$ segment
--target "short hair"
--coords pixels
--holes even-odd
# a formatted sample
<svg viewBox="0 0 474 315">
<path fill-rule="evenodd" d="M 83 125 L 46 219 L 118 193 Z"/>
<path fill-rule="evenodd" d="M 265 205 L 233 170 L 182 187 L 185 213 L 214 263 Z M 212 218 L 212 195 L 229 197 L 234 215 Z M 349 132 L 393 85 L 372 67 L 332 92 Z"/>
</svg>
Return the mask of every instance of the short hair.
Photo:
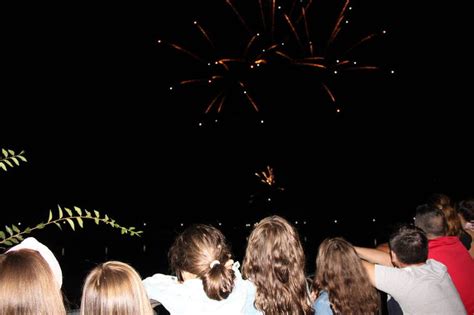
<svg viewBox="0 0 474 315">
<path fill-rule="evenodd" d="M 137 314 L 152 315 L 153 311 L 140 277 L 138 273 L 130 265 L 117 261 L 110 261 L 99 265 L 92 270 L 88 275 L 85 281 L 82 294 L 81 307 L 80 315 L 113 315 L 117 314 L 124 315 L 133 315 Z"/>
<path fill-rule="evenodd" d="M 412 225 L 405 225 L 398 228 L 390 237 L 389 244 L 390 248 L 397 256 L 400 262 L 408 265 L 422 263 L 426 262 L 428 255 L 428 240 L 422 229 Z"/>
<path fill-rule="evenodd" d="M 428 237 L 440 237 L 446 235 L 447 227 L 447 223 L 444 214 L 440 209 L 432 205 L 424 204 L 416 207 L 415 225 L 420 228 L 426 233 Z"/>
<path fill-rule="evenodd" d="M 235 274 L 233 270 L 226 267 L 225 263 L 232 258 L 230 247 L 221 231 L 211 225 L 197 224 L 189 227 L 178 236 L 171 247 L 168 254 L 170 266 L 180 281 L 184 280 L 182 274 L 185 271 L 195 275 L 203 281 L 203 287 L 206 294 L 209 298 L 219 301 L 227 298 L 233 290 L 234 286 Z"/>
<path fill-rule="evenodd" d="M 297 230 L 286 220 L 279 216 L 269 216 L 260 221 L 254 228 L 249 237 L 242 269 L 243 276 L 253 282 L 256 286 L 255 307 L 266 314 L 314 314 L 309 299 L 305 274 L 305 256 Z"/>
<path fill-rule="evenodd" d="M 22 248 L 17 250 L 10 251 L 0 256 L 0 314 L 19 315 L 54 314 L 66 314 L 66 312 L 60 287 L 58 285 L 51 269 L 49 265 L 43 257 L 35 250 Z"/>
<path fill-rule="evenodd" d="M 462 201 L 458 204 L 457 210 L 462 216 L 465 220 L 469 222 L 474 220 L 474 198 L 470 198 Z"/>
</svg>

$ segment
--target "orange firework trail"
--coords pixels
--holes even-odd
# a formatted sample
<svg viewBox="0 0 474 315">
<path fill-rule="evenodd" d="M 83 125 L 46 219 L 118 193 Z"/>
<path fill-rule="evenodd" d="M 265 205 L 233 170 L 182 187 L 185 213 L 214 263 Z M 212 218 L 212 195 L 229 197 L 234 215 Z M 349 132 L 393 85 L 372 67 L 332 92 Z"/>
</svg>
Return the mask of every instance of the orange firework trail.
<svg viewBox="0 0 474 315">
<path fill-rule="evenodd" d="M 203 35 L 213 48 L 215 48 L 214 44 L 210 38 L 207 33 L 201 25 L 196 21 L 194 23 L 198 28 L 201 33 L 202 35 L 203 33 Z"/>
</svg>

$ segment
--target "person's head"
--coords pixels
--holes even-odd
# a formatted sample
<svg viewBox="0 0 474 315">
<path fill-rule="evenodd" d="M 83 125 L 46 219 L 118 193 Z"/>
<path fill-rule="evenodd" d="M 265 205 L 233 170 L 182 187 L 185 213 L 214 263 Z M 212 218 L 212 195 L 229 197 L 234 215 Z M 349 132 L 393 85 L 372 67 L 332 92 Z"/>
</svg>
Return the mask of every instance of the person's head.
<svg viewBox="0 0 474 315">
<path fill-rule="evenodd" d="M 367 274 L 363 265 L 353 246 L 348 242 L 342 238 L 327 238 L 320 244 L 316 260 L 316 272 L 313 284 L 313 290 L 317 293 L 323 290 L 328 292 L 330 301 L 335 314 L 372 314 L 376 313 L 379 307 L 379 298 L 376 290 L 369 281 Z"/>
<path fill-rule="evenodd" d="M 47 315 L 60 315 L 66 313 L 61 290 L 50 266 L 38 251 L 26 248 L 21 248 L 8 251 L 4 254 L 0 255 L 0 314 L 19 315 L 34 315 L 38 314 Z"/>
<path fill-rule="evenodd" d="M 92 270 L 88 275 L 85 281 L 82 294 L 81 307 L 80 315 L 133 315 L 137 314 L 148 315 L 154 314 L 151 305 L 138 273 L 130 265 L 116 261 L 110 261 L 99 265 Z"/>
<path fill-rule="evenodd" d="M 424 231 L 429 239 L 440 237 L 446 235 L 447 227 L 446 219 L 442 211 L 438 208 L 434 206 L 426 204 L 422 204 L 416 208 L 415 225 Z"/>
<path fill-rule="evenodd" d="M 263 219 L 254 228 L 249 237 L 242 269 L 243 276 L 253 282 L 256 287 L 255 307 L 267 315 L 278 314 L 312 314 L 311 304 L 308 295 L 305 274 L 305 257 L 298 233 L 294 227 L 284 218 L 277 216 L 271 216 Z"/>
<path fill-rule="evenodd" d="M 389 243 L 393 264 L 399 267 L 406 265 L 412 265 L 425 263 L 428 257 L 428 240 L 422 229 L 412 225 L 404 225 L 399 228 L 390 236 Z"/>
<path fill-rule="evenodd" d="M 466 199 L 458 203 L 457 210 L 460 215 L 465 222 L 469 222 L 474 221 L 474 198 L 470 198 L 472 199 Z"/>
<path fill-rule="evenodd" d="M 434 193 L 429 196 L 427 200 L 427 204 L 434 206 L 440 209 L 441 210 L 446 207 L 452 207 L 452 205 L 450 197 L 444 194 L 440 193 Z"/>
<path fill-rule="evenodd" d="M 184 281 L 190 278 L 200 278 L 203 283 L 204 290 L 209 298 L 216 300 L 222 300 L 227 298 L 232 291 L 234 286 L 235 275 L 232 269 L 232 257 L 230 248 L 224 236 L 219 230 L 214 227 L 207 225 L 198 224 L 191 226 L 178 236 L 171 247 L 168 254 L 170 266 L 180 281 Z"/>
</svg>

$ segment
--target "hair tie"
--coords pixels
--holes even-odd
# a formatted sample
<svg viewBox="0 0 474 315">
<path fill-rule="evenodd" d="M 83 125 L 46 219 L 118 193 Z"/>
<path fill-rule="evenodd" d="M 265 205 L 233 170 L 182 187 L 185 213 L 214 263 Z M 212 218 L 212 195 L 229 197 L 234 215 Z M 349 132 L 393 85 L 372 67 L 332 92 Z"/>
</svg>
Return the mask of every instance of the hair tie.
<svg viewBox="0 0 474 315">
<path fill-rule="evenodd" d="M 220 261 L 216 260 L 213 260 L 210 264 L 210 268 L 212 269 L 215 265 L 220 264 Z"/>
</svg>

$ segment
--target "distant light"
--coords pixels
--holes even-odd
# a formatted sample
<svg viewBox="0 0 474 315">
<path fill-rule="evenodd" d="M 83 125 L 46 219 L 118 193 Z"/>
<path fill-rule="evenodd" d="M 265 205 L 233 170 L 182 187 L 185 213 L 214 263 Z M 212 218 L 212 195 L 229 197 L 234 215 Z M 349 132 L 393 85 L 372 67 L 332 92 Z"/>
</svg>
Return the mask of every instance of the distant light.
<svg viewBox="0 0 474 315">
<path fill-rule="evenodd" d="M 413 221 L 415 221 L 415 217 L 413 217 Z"/>
<path fill-rule="evenodd" d="M 358 63 L 355 61 L 352 63 L 355 65 Z"/>
<path fill-rule="evenodd" d="M 312 45 L 312 41 L 309 41 L 309 44 Z"/>
<path fill-rule="evenodd" d="M 258 68 L 260 65 L 260 63 L 258 63 L 257 66 Z"/>
<path fill-rule="evenodd" d="M 305 226 L 307 222 L 305 221 L 303 221 L 303 223 Z"/>
<path fill-rule="evenodd" d="M 254 65 L 250 65 L 250 68 L 253 69 L 254 67 Z"/>
<path fill-rule="evenodd" d="M 184 225 L 184 223 L 180 223 L 180 226 L 183 227 Z"/>
<path fill-rule="evenodd" d="M 247 224 L 244 226 L 249 227 L 252 225 L 247 223 Z"/>
<path fill-rule="evenodd" d="M 171 86 L 170 85 L 169 90 L 173 90 L 173 87 Z"/>
<path fill-rule="evenodd" d="M 264 122 L 264 120 L 261 120 L 260 123 L 263 124 Z"/>
<path fill-rule="evenodd" d="M 267 198 L 267 202 L 268 200 L 270 203 L 271 199 L 272 198 Z"/>
<path fill-rule="evenodd" d="M 18 226 L 21 226 L 21 222 L 18 222 Z"/>
<path fill-rule="evenodd" d="M 208 66 L 211 66 L 211 63 L 209 61 Z"/>
<path fill-rule="evenodd" d="M 335 222 L 337 225 L 338 221 L 339 220 L 334 220 L 334 224 Z"/>
<path fill-rule="evenodd" d="M 222 226 L 222 223 L 220 222 L 217 224 L 220 226 Z"/>
<path fill-rule="evenodd" d="M 198 126 L 202 126 L 202 122 L 200 122 L 199 121 Z"/>
<path fill-rule="evenodd" d="M 352 10 L 352 7 L 347 8 L 350 10 Z"/>
<path fill-rule="evenodd" d="M 334 74 L 337 74 L 339 72 L 336 70 L 335 69 Z"/>
<path fill-rule="evenodd" d="M 385 34 L 387 33 L 386 30 L 383 30 L 382 33 Z"/>
<path fill-rule="evenodd" d="M 350 22 L 347 20 L 344 22 L 347 24 Z"/>
<path fill-rule="evenodd" d="M 219 122 L 218 121 L 218 119 L 215 119 L 215 123 Z"/>
<path fill-rule="evenodd" d="M 373 217 L 372 222 L 376 222 L 376 219 L 374 218 Z"/>
<path fill-rule="evenodd" d="M 146 252 L 146 244 L 144 244 L 142 248 L 143 252 Z"/>
<path fill-rule="evenodd" d="M 161 43 L 161 40 L 157 40 L 158 43 Z"/>
<path fill-rule="evenodd" d="M 286 44 L 283 42 L 282 41 L 281 46 L 284 46 Z"/>
<path fill-rule="evenodd" d="M 147 226 L 147 223 L 145 222 L 144 221 L 143 226 Z"/>
<path fill-rule="evenodd" d="M 196 21 L 194 21 L 193 24 L 195 25 L 199 22 Z"/>
<path fill-rule="evenodd" d="M 298 221 L 295 221 L 295 225 L 299 224 L 298 223 Z"/>
<path fill-rule="evenodd" d="M 393 70 L 391 70 L 390 73 L 393 74 L 396 72 Z"/>
<path fill-rule="evenodd" d="M 245 90 L 242 92 L 245 94 L 247 94 L 247 91 Z"/>
<path fill-rule="evenodd" d="M 340 62 L 338 58 L 336 61 L 336 63 L 339 63 Z"/>
<path fill-rule="evenodd" d="M 218 63 L 218 61 L 215 61 L 216 66 Z"/>
<path fill-rule="evenodd" d="M 209 78 L 208 83 L 212 83 L 212 80 L 210 79 Z"/>
<path fill-rule="evenodd" d="M 265 52 L 267 50 L 263 49 L 262 48 L 262 52 Z"/>
<path fill-rule="evenodd" d="M 337 111 L 335 112 L 340 113 L 341 110 L 339 108 L 335 110 Z"/>
<path fill-rule="evenodd" d="M 260 36 L 260 33 L 256 33 L 256 36 Z"/>
<path fill-rule="evenodd" d="M 278 6 L 278 8 L 280 11 L 282 7 L 280 6 Z"/>
</svg>

